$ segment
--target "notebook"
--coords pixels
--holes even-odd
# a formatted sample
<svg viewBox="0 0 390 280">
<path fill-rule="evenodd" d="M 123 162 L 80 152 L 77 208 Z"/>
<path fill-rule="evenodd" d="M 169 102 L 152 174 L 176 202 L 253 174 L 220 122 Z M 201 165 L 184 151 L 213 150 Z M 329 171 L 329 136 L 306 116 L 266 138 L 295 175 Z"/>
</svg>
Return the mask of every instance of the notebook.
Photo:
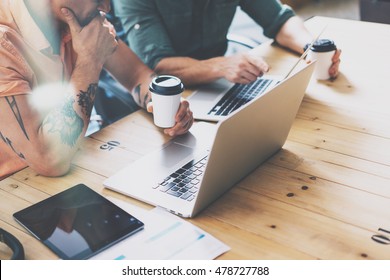
<svg viewBox="0 0 390 280">
<path fill-rule="evenodd" d="M 193 217 L 237 183 L 270 157 L 282 148 L 285 142 L 302 100 L 314 68 L 314 62 L 305 65 L 294 74 L 276 85 L 271 89 L 242 106 L 217 123 L 199 122 L 191 128 L 190 132 L 185 135 L 174 138 L 160 148 L 138 159 L 104 181 L 105 187 L 148 203 L 164 208 L 173 213 L 183 217 Z M 189 167 L 189 171 L 182 167 Z"/>
</svg>

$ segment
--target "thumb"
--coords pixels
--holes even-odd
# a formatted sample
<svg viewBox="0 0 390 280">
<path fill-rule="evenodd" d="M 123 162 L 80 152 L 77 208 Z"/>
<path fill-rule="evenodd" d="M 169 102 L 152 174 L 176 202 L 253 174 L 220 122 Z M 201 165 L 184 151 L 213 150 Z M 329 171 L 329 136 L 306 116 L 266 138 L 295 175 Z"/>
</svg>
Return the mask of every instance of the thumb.
<svg viewBox="0 0 390 280">
<path fill-rule="evenodd" d="M 66 22 L 69 26 L 70 30 L 72 34 L 80 32 L 82 28 L 81 27 L 73 12 L 70 10 L 66 8 L 61 8 L 61 11 L 64 16 Z"/>
<path fill-rule="evenodd" d="M 152 113 L 153 113 L 153 106 L 152 102 L 148 102 L 150 103 L 147 103 L 147 112 Z"/>
</svg>

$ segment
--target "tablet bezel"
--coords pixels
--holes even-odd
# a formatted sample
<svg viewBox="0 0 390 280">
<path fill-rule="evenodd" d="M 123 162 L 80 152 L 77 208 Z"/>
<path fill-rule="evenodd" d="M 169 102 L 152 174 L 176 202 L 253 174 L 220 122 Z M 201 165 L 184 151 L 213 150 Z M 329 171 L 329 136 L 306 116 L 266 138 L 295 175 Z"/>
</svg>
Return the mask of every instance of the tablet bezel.
<svg viewBox="0 0 390 280">
<path fill-rule="evenodd" d="M 139 220 L 84 184 L 78 184 L 68 189 L 32 205 L 21 210 L 13 214 L 14 219 L 24 227 L 36 238 L 42 242 L 62 259 L 87 259 L 127 237 L 143 229 L 145 225 Z M 95 237 L 94 249 L 90 246 L 86 249 L 79 251 L 75 254 L 70 255 L 58 246 L 70 246 L 73 244 L 60 244 L 58 240 L 54 243 L 48 238 L 43 237 L 42 233 L 38 232 L 44 229 L 45 223 L 38 226 L 32 226 L 32 216 L 35 220 L 40 213 L 53 213 L 60 208 L 65 211 L 75 209 L 83 211 L 83 207 L 88 206 L 89 201 L 95 205 L 100 206 L 111 211 L 115 211 L 120 219 L 124 219 L 125 223 L 115 224 L 121 227 L 117 232 L 112 233 L 107 230 L 104 233 L 111 235 L 103 237 L 106 239 L 98 240 Z M 71 204 L 81 195 L 88 198 L 87 202 L 83 200 L 83 205 L 76 206 Z M 105 218 L 102 214 L 97 221 L 100 221 Z M 56 225 L 52 233 L 58 228 L 59 220 Z M 73 242 L 69 239 L 61 241 L 68 242 Z M 109 221 L 115 223 L 115 218 Z M 104 234 L 99 234 L 100 239 Z M 58 202 L 63 203 L 60 207 Z M 97 210 L 94 214 L 100 213 Z M 104 222 L 110 222 L 104 219 Z M 97 217 L 93 217 L 95 221 Z M 84 239 L 86 238 L 80 234 Z M 85 243 L 89 245 L 86 241 Z"/>
</svg>

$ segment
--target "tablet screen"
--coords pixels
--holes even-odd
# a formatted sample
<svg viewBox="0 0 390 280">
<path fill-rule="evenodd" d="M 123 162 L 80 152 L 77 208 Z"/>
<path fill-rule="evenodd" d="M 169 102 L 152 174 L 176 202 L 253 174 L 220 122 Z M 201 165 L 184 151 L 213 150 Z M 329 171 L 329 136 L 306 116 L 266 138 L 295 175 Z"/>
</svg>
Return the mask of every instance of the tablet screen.
<svg viewBox="0 0 390 280">
<path fill-rule="evenodd" d="M 62 259 L 86 259 L 143 228 L 143 223 L 102 196 L 83 184 L 79 184 L 29 207 L 17 212 L 13 215 L 15 219 L 52 250 Z"/>
</svg>

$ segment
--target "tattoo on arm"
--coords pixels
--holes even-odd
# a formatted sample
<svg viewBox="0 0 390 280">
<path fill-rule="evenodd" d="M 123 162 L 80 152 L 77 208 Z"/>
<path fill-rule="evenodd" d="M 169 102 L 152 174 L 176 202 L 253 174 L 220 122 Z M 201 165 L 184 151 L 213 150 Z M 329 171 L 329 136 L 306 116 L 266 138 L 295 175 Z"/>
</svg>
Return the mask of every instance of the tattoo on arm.
<svg viewBox="0 0 390 280">
<path fill-rule="evenodd" d="M 71 147 L 75 145 L 83 130 L 84 125 L 84 121 L 76 112 L 73 107 L 75 101 L 71 98 L 65 101 L 62 107 L 55 109 L 54 112 L 47 116 L 43 123 L 43 126 L 49 126 L 48 132 L 53 133 L 60 133 L 61 142 Z M 78 103 L 83 113 L 90 119 L 94 98 L 97 91 L 97 84 L 90 84 L 86 92 L 82 91 L 77 95 L 78 99 Z M 5 98 L 27 139 L 29 140 L 29 138 L 22 119 L 15 97 L 5 97 Z M 25 159 L 23 153 L 17 151 L 14 147 L 11 140 L 5 136 L 0 131 L 0 140 L 4 141 L 20 158 Z"/>
<path fill-rule="evenodd" d="M 62 143 L 72 147 L 75 145 L 83 130 L 84 124 L 84 120 L 77 113 L 74 109 L 73 105 L 75 101 L 70 97 L 64 104 L 61 108 L 56 109 L 53 114 L 50 114 L 45 120 L 43 125 L 48 125 L 49 127 L 48 131 L 51 133 L 59 133 Z M 88 119 L 90 118 L 95 96 L 97 92 L 98 87 L 99 86 L 95 83 L 89 85 L 87 91 L 82 91 L 77 95 L 78 99 L 77 102 L 80 107 L 82 112 Z"/>
<path fill-rule="evenodd" d="M 81 105 L 82 112 L 89 118 L 91 117 L 91 113 L 95 97 L 96 94 L 98 89 L 98 85 L 94 83 L 95 84 L 90 84 L 87 90 L 88 91 L 79 91 L 81 92 L 77 95 L 78 99 L 78 103 L 80 107 Z"/>
<path fill-rule="evenodd" d="M 0 132 L 0 139 L 1 139 L 16 153 L 19 157 L 20 158 L 25 159 L 25 156 L 20 152 L 19 152 L 14 148 L 11 140 L 5 136 Z"/>
<path fill-rule="evenodd" d="M 144 94 L 142 98 L 141 91 L 141 86 L 140 84 L 136 86 L 133 91 L 133 96 L 138 100 L 138 104 L 143 107 L 146 108 L 147 103 L 151 100 L 151 96 L 149 92 L 149 91 Z"/>
<path fill-rule="evenodd" d="M 72 98 L 68 98 L 62 107 L 57 109 L 47 117 L 44 121 L 43 126 L 47 125 L 49 127 L 48 132 L 53 133 L 59 133 L 62 143 L 72 147 L 75 145 L 82 132 L 84 124 L 83 120 L 75 111 L 73 107 L 73 103 L 75 102 Z"/>
<path fill-rule="evenodd" d="M 147 108 L 146 107 L 147 103 L 150 102 L 151 98 L 150 92 L 149 91 L 145 93 L 143 103 L 143 107 Z"/>
<path fill-rule="evenodd" d="M 12 97 L 5 97 L 6 100 L 11 109 L 12 110 L 15 117 L 18 122 L 20 127 L 28 140 L 30 140 L 24 125 L 23 120 L 18 107 L 16 100 L 14 96 L 10 96 Z"/>
<path fill-rule="evenodd" d="M 133 89 L 133 93 L 132 91 L 134 97 L 135 97 L 139 104 L 142 105 L 141 102 L 141 93 L 140 95 L 141 89 L 141 84 L 139 84 Z"/>
<path fill-rule="evenodd" d="M 147 103 L 151 100 L 151 95 L 149 91 L 145 92 L 145 93 L 142 97 L 141 90 L 141 84 L 138 84 L 132 91 L 131 93 L 136 101 L 139 101 L 137 102 L 139 106 L 146 108 Z M 157 76 L 154 72 L 150 75 L 150 79 L 152 79 Z"/>
<path fill-rule="evenodd" d="M 151 95 L 149 91 L 149 90 L 145 93 L 143 103 L 144 101 L 144 107 L 146 107 L 147 103 L 149 103 L 151 100 Z M 150 76 L 150 79 L 152 79 L 158 76 L 157 75 L 157 74 L 153 72 Z"/>
</svg>

